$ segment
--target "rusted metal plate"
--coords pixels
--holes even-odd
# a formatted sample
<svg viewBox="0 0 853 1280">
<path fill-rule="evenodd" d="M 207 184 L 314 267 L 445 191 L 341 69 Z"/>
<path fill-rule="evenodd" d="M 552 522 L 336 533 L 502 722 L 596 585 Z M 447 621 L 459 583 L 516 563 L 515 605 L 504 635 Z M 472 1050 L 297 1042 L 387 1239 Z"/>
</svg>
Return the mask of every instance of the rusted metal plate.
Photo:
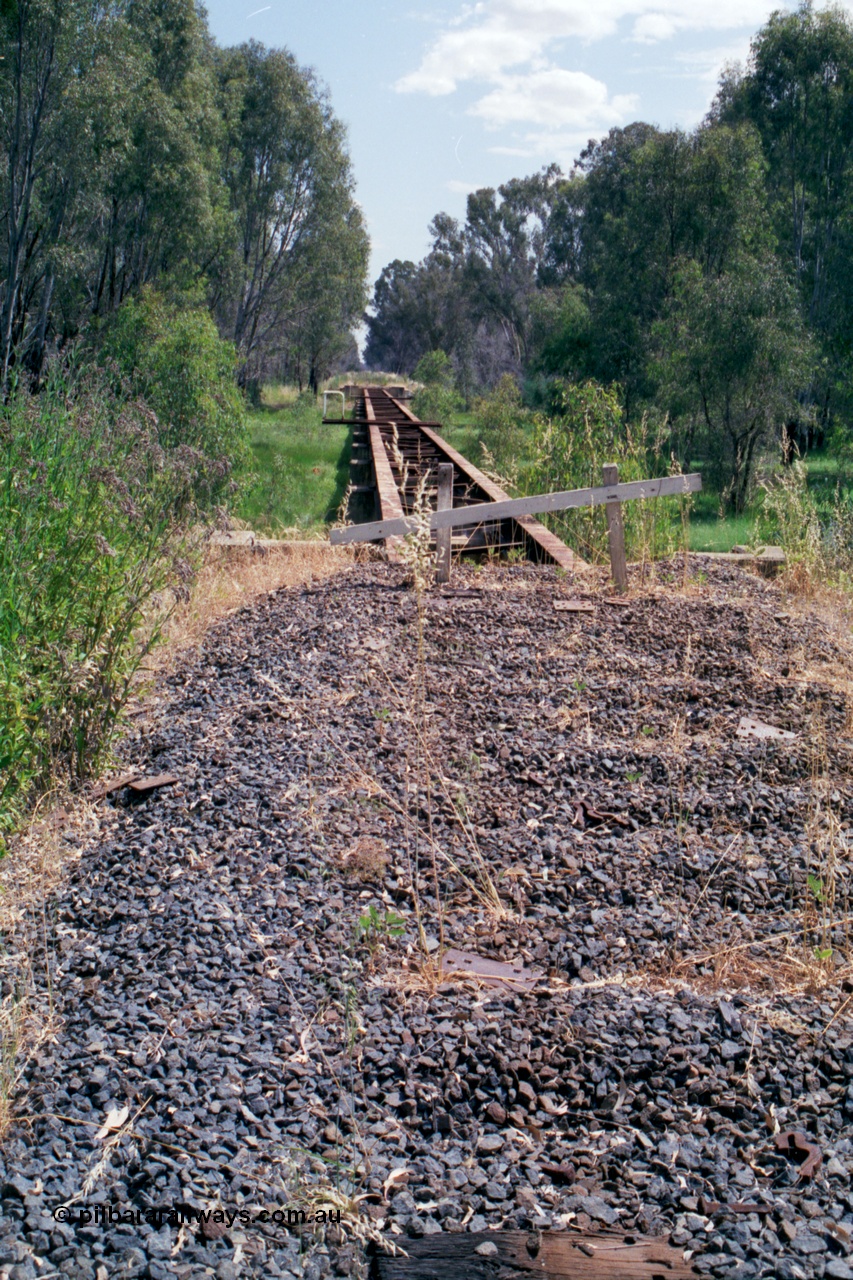
<svg viewBox="0 0 853 1280">
<path fill-rule="evenodd" d="M 630 820 L 621 815 L 604 811 L 600 811 L 593 806 L 584 798 L 573 800 L 574 815 L 572 821 L 572 825 L 584 830 L 588 827 L 593 827 L 609 823 L 613 823 L 627 829 L 631 825 Z"/>
<path fill-rule="evenodd" d="M 776 1147 L 787 1154 L 796 1151 L 803 1152 L 806 1158 L 800 1163 L 798 1177 L 802 1180 L 811 1179 L 820 1167 L 822 1162 L 822 1153 L 820 1147 L 812 1141 L 809 1135 L 798 1131 L 789 1130 L 776 1135 L 775 1140 Z"/>
<path fill-rule="evenodd" d="M 499 961 L 451 948 L 444 953 L 442 960 L 442 974 L 444 978 L 464 977 L 478 982 L 484 985 L 513 990 L 531 990 L 536 986 L 542 975 L 539 971 L 528 969 L 520 961 L 510 962 Z"/>
<path fill-rule="evenodd" d="M 725 1203 L 712 1200 L 704 1197 L 700 1197 L 698 1203 L 699 1212 L 704 1215 L 709 1216 L 720 1214 L 747 1215 L 752 1214 L 765 1215 L 772 1214 L 775 1210 L 775 1206 L 771 1204 L 764 1204 L 757 1202 L 729 1202 Z"/>
<path fill-rule="evenodd" d="M 576 1171 L 573 1165 L 568 1162 L 563 1162 L 558 1164 L 546 1163 L 540 1163 L 539 1166 L 540 1171 L 547 1175 L 555 1184 L 572 1184 L 576 1179 Z"/>
<path fill-rule="evenodd" d="M 744 738 L 749 737 L 764 740 L 777 740 L 792 741 L 796 740 L 796 734 L 764 723 L 751 717 L 742 717 L 736 730 L 737 736 Z"/>
<path fill-rule="evenodd" d="M 556 612 L 577 613 L 595 613 L 595 606 L 590 602 L 577 599 L 569 599 L 567 600 L 554 600 L 553 607 Z"/>
<path fill-rule="evenodd" d="M 498 1231 L 481 1233 L 435 1234 L 403 1242 L 407 1257 L 375 1255 L 371 1274 L 381 1280 L 515 1280 L 536 1276 L 558 1280 L 686 1280 L 699 1274 L 684 1258 L 683 1251 L 670 1246 L 665 1238 L 615 1234 Z"/>
<path fill-rule="evenodd" d="M 121 775 L 115 778 L 106 780 L 95 786 L 91 792 L 91 796 L 94 800 L 103 798 L 129 785 L 139 779 L 141 774 L 137 771 Z"/>
<path fill-rule="evenodd" d="M 136 780 L 128 784 L 131 790 L 138 794 L 144 794 L 160 788 L 176 784 L 179 780 L 177 776 L 169 774 L 160 774 L 160 775 L 145 777 L 136 777 Z"/>
</svg>

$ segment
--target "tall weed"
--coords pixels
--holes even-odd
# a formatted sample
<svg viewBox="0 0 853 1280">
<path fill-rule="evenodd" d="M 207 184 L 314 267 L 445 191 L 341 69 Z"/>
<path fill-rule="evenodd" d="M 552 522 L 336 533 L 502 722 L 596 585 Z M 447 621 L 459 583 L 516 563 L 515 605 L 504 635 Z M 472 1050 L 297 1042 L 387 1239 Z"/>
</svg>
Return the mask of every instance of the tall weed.
<svg viewBox="0 0 853 1280">
<path fill-rule="evenodd" d="M 444 422 L 462 409 L 464 401 L 456 386 L 454 369 L 449 357 L 443 351 L 435 350 L 423 355 L 415 370 L 414 377 L 420 385 L 413 398 L 412 409 L 422 421 Z"/>
<path fill-rule="evenodd" d="M 671 473 L 671 459 L 664 453 L 669 433 L 664 425 L 653 427 L 646 416 L 638 423 L 626 423 L 616 391 L 592 382 L 582 384 L 562 383 L 555 388 L 554 412 L 548 417 L 537 417 L 534 429 L 533 461 L 526 478 L 530 492 L 548 492 L 585 488 L 603 484 L 602 467 L 610 462 L 618 465 L 620 482 L 657 477 Z M 629 559 L 651 561 L 675 551 L 679 536 L 678 508 L 665 500 L 653 499 L 623 504 L 626 546 Z M 598 563 L 608 559 L 607 525 L 604 506 L 567 510 L 544 517 L 551 528 L 588 561 Z"/>
<path fill-rule="evenodd" d="M 803 586 L 819 582 L 850 588 L 853 578 L 853 493 L 839 486 L 830 498 L 822 498 L 809 488 L 807 468 L 798 458 L 779 472 L 772 482 L 763 484 L 762 502 L 756 524 L 755 537 L 758 542 L 776 542 L 784 548 L 790 572 Z"/>
<path fill-rule="evenodd" d="M 525 450 L 526 437 L 533 414 L 522 405 L 522 395 L 516 380 L 511 374 L 504 374 L 490 394 L 475 400 L 472 407 L 474 422 L 480 434 L 481 446 L 502 466 L 512 465 Z"/>
</svg>

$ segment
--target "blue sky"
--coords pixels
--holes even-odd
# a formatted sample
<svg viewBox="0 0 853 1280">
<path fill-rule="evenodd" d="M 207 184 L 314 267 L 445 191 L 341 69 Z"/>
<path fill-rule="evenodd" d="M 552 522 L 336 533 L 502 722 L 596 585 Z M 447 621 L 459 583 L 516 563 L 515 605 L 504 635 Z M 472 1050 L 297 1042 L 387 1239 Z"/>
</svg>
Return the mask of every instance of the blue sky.
<svg viewBox="0 0 853 1280">
<path fill-rule="evenodd" d="M 795 5 L 754 0 L 490 0 L 446 0 L 410 6 L 374 0 L 206 0 L 211 28 L 220 45 L 252 40 L 289 48 L 302 65 L 313 67 L 328 88 L 336 114 L 347 124 L 358 192 L 372 238 L 372 279 L 392 258 L 420 259 L 429 248 L 428 223 L 439 210 L 464 218 L 466 192 L 528 174 L 555 160 L 567 170 L 587 140 L 638 118 L 666 127 L 695 125 L 708 109 L 721 66 L 747 57 L 751 37 L 773 10 Z"/>
</svg>

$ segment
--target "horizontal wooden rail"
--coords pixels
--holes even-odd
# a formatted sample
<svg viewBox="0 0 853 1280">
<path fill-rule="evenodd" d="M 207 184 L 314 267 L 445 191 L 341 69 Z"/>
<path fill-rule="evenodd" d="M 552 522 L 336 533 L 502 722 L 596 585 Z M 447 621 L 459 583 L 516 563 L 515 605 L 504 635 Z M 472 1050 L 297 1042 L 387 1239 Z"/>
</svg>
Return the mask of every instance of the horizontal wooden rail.
<svg viewBox="0 0 853 1280">
<path fill-rule="evenodd" d="M 694 474 L 622 483 L 472 505 L 432 513 L 430 523 L 431 531 L 466 525 L 576 508 L 590 507 L 602 504 L 692 493 L 702 490 L 701 474 Z M 396 535 L 405 535 L 416 529 L 415 519 L 399 518 L 350 526 L 330 531 L 330 541 L 337 545 L 355 542 L 371 541 Z"/>
</svg>

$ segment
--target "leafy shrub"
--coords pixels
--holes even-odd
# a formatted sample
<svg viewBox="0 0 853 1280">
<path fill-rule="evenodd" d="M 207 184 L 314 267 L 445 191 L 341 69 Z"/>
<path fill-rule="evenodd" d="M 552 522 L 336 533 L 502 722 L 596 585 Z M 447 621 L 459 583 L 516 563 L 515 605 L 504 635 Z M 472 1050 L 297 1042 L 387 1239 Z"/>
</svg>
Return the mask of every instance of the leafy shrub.
<svg viewBox="0 0 853 1280">
<path fill-rule="evenodd" d="M 190 447 L 164 448 L 153 411 L 102 374 L 54 368 L 38 397 L 18 388 L 0 410 L 0 841 L 36 794 L 61 778 L 77 780 L 97 769 L 137 665 L 152 640 L 158 595 L 167 585 L 188 577 L 187 545 L 175 523 L 175 510 L 187 510 L 207 461 Z M 148 622 L 147 637 L 139 631 L 143 621 Z"/>
<path fill-rule="evenodd" d="M 230 478 L 249 457 L 245 405 L 235 381 L 236 355 L 233 345 L 222 340 L 210 315 L 202 308 L 181 308 L 151 290 L 124 302 L 105 337 L 101 355 L 115 361 L 121 372 L 158 417 L 160 441 L 165 448 L 189 447 L 203 457 L 204 465 L 197 468 L 196 501 L 205 506 L 221 498 L 228 490 Z"/>
<path fill-rule="evenodd" d="M 413 408 L 416 415 L 423 421 L 445 422 L 464 407 L 464 402 L 455 385 L 455 376 L 452 362 L 445 352 L 439 350 L 426 353 L 418 363 L 414 374 L 415 380 L 423 384 L 413 397 Z"/>
<path fill-rule="evenodd" d="M 763 446 L 778 438 L 779 424 L 805 416 L 799 392 L 812 381 L 815 355 L 799 316 L 792 286 L 778 262 L 745 257 L 729 270 L 704 274 L 697 261 L 684 262 L 676 273 L 674 291 L 664 318 L 652 327 L 660 353 L 653 365 L 658 383 L 658 401 L 678 423 L 688 451 L 690 440 L 707 455 L 704 473 L 730 510 L 741 515 L 752 500 L 754 470 Z"/>
<path fill-rule="evenodd" d="M 523 406 L 521 392 L 514 377 L 508 373 L 503 375 L 490 395 L 477 399 L 473 406 L 474 418 L 483 442 L 500 463 L 516 451 L 522 429 L 530 421 L 531 415 Z"/>
</svg>

